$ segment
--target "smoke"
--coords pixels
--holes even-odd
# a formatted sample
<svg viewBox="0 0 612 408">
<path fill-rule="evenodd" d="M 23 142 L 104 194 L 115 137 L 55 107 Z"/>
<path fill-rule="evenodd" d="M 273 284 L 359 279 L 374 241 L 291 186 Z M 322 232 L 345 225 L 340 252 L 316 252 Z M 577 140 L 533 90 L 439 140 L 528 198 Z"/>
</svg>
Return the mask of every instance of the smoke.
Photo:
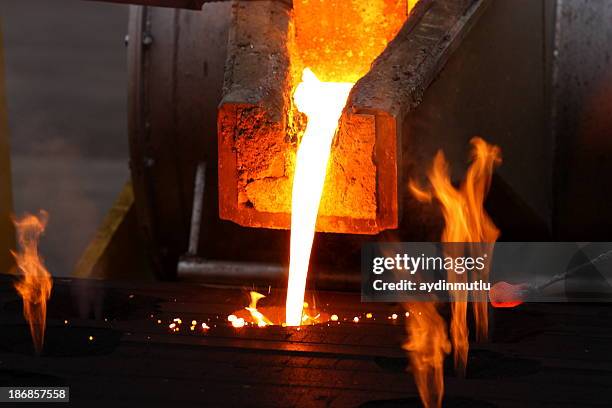
<svg viewBox="0 0 612 408">
<path fill-rule="evenodd" d="M 46 234 L 47 238 L 41 245 L 41 251 L 44 255 L 50 269 L 58 276 L 69 276 L 80 255 L 92 238 L 105 213 L 112 204 L 121 187 L 121 183 L 127 178 L 127 165 L 105 160 L 87 160 L 79 158 L 59 159 L 52 156 L 39 158 L 18 156 L 13 159 L 13 184 L 15 207 L 15 212 L 19 213 L 44 208 L 52 215 Z"/>
</svg>

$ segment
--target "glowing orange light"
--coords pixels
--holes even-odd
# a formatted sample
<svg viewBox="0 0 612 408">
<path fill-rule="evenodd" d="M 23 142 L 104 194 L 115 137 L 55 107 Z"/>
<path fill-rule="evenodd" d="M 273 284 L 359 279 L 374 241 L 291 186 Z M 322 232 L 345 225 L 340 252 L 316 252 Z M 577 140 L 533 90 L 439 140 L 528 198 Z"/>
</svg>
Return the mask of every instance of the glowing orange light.
<svg viewBox="0 0 612 408">
<path fill-rule="evenodd" d="M 257 309 L 257 303 L 260 299 L 265 298 L 265 295 L 254 291 L 250 292 L 251 301 L 248 307 L 244 308 L 250 313 L 252 318 L 259 327 L 263 327 L 268 325 L 272 325 L 273 323 Z"/>
<path fill-rule="evenodd" d="M 446 354 L 450 353 L 450 345 L 446 331 L 446 324 L 438 312 L 433 302 L 419 302 L 410 304 L 410 308 L 419 312 L 411 318 L 406 320 L 406 327 L 410 337 L 403 347 L 408 351 L 411 368 L 419 394 L 425 408 L 432 408 L 441 407 L 444 390 L 443 363 Z"/>
<path fill-rule="evenodd" d="M 490 301 L 492 306 L 498 308 L 512 308 L 518 306 L 524 302 L 530 289 L 529 285 L 525 284 L 519 284 L 515 285 L 502 281 L 501 281 L 494 284 L 491 288 L 489 294 Z"/>
<path fill-rule="evenodd" d="M 332 141 L 343 109 L 353 84 L 349 83 L 321 82 L 307 67 L 303 73 L 302 80 L 294 94 L 294 100 L 298 109 L 308 116 L 308 123 L 297 152 L 296 165 L 293 182 L 291 220 L 290 262 L 286 307 L 286 323 L 290 326 L 297 326 L 301 325 L 307 274 L 319 207 L 325 179 Z"/>
<path fill-rule="evenodd" d="M 22 219 L 13 219 L 17 232 L 17 236 L 21 251 L 12 253 L 16 261 L 18 269 L 22 276 L 14 285 L 23 301 L 23 315 L 28 322 L 36 352 L 40 353 L 43 345 L 46 321 L 46 307 L 53 285 L 51 276 L 45 267 L 38 253 L 38 242 L 41 235 L 44 231 L 48 220 L 48 214 L 42 210 L 38 216 L 27 214 Z"/>
<path fill-rule="evenodd" d="M 236 328 L 240 328 L 244 327 L 246 323 L 244 319 L 245 318 L 236 318 L 231 321 L 232 326 Z"/>
<path fill-rule="evenodd" d="M 466 178 L 458 190 L 451 183 L 448 165 L 443 153 L 439 151 L 435 156 L 432 168 L 428 176 L 432 189 L 431 193 L 423 191 L 412 182 L 408 185 L 415 198 L 423 201 L 430 201 L 433 196 L 440 204 L 445 223 L 444 231 L 441 238 L 443 242 L 465 242 L 474 243 L 464 248 L 453 246 L 447 246 L 448 255 L 453 257 L 464 256 L 466 251 L 481 257 L 483 253 L 491 253 L 493 244 L 497 239 L 499 231 L 484 209 L 484 203 L 491 181 L 494 168 L 501 163 L 501 152 L 499 147 L 488 144 L 481 138 L 476 137 L 471 140 L 473 160 L 467 172 Z M 467 322 L 467 293 L 463 291 L 452 291 L 453 302 L 451 304 L 452 315 L 450 328 L 456 369 L 459 374 L 464 374 L 469 346 Z M 473 304 L 478 339 L 486 339 L 488 330 L 487 299 L 480 294 Z M 468 277 L 464 274 L 458 274 L 449 269 L 447 276 L 448 282 L 465 282 Z M 488 277 L 488 269 L 486 268 L 480 272 L 474 271 L 473 280 L 481 279 L 486 281 Z"/>
</svg>

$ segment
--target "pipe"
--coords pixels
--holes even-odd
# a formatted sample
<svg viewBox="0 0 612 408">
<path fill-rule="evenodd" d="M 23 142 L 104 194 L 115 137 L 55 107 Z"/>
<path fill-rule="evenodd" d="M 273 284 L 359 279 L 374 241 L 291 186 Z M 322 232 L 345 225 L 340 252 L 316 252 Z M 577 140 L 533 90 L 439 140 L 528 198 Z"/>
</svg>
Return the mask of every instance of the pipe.
<svg viewBox="0 0 612 408">
<path fill-rule="evenodd" d="M 206 166 L 204 162 L 200 162 L 197 167 L 195 181 L 193 206 L 192 211 L 190 234 L 188 252 L 188 256 L 196 256 L 199 242 L 202 213 L 203 200 L 205 184 L 205 180 Z"/>
</svg>

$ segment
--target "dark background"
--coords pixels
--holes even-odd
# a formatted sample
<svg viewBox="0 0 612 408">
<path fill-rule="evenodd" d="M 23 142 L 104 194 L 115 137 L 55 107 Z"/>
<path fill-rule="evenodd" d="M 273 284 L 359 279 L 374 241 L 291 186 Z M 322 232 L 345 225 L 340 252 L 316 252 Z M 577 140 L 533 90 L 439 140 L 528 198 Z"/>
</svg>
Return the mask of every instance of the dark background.
<svg viewBox="0 0 612 408">
<path fill-rule="evenodd" d="M 45 209 L 51 214 L 49 224 L 40 248 L 52 275 L 68 276 L 123 185 L 129 179 L 126 114 L 126 62 L 124 40 L 127 28 L 128 6 L 75 0 L 0 0 L 0 12 L 4 43 L 13 182 L 14 208 L 17 214 Z"/>
</svg>

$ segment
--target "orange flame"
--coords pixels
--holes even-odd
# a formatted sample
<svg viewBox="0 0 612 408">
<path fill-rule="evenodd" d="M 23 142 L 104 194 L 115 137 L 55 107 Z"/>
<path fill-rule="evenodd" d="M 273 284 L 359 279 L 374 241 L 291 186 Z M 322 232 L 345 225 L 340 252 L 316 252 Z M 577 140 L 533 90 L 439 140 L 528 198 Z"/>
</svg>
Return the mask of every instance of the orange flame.
<svg viewBox="0 0 612 408">
<path fill-rule="evenodd" d="M 284 319 L 286 318 L 285 307 L 276 305 L 270 305 L 259 307 L 258 302 L 267 296 L 255 291 L 250 291 L 250 302 L 248 306 L 234 312 L 228 316 L 228 320 L 233 327 L 241 328 L 246 326 L 253 327 L 251 326 L 263 327 L 275 325 L 287 326 Z M 305 301 L 302 306 L 301 325 L 313 325 L 326 322 L 331 318 L 328 313 L 318 310 L 313 298 L 313 306 Z"/>
<path fill-rule="evenodd" d="M 419 394 L 425 408 L 441 407 L 444 390 L 443 365 L 444 358 L 450 351 L 450 345 L 446 331 L 446 323 L 437 310 L 434 302 L 420 302 L 409 304 L 410 315 L 406 320 L 406 329 L 410 334 L 409 339 L 404 345 L 404 349 L 408 351 L 412 371 Z"/>
<path fill-rule="evenodd" d="M 11 251 L 16 261 L 18 268 L 22 275 L 22 279 L 16 282 L 14 286 L 23 300 L 24 316 L 28 322 L 36 352 L 40 354 L 43 345 L 46 321 L 46 303 L 50 296 L 52 287 L 52 279 L 39 256 L 38 249 L 38 242 L 41 235 L 44 231 L 48 220 L 48 214 L 42 210 L 38 216 L 27 214 L 22 218 L 13 220 L 17 231 L 18 242 L 22 250 L 18 253 Z"/>
<path fill-rule="evenodd" d="M 433 195 L 439 202 L 445 222 L 445 227 L 441 238 L 443 242 L 463 242 L 478 243 L 464 249 L 453 246 L 450 250 L 453 256 L 461 256 L 463 251 L 480 254 L 492 252 L 492 245 L 498 239 L 499 231 L 484 209 L 484 201 L 489 189 L 494 168 L 501 163 L 501 150 L 496 146 L 487 144 L 482 138 L 476 137 L 471 140 L 473 146 L 472 161 L 463 184 L 457 190 L 451 183 L 448 165 L 443 153 L 439 151 L 435 156 L 433 166 L 428 176 L 433 190 L 431 194 L 424 192 L 412 182 L 408 186 L 418 200 L 424 201 Z M 452 292 L 453 299 L 451 325 L 450 329 L 454 352 L 455 366 L 459 374 L 464 373 L 467 362 L 467 355 L 469 347 L 467 321 L 467 292 Z M 488 331 L 487 301 L 486 295 L 473 301 L 473 308 L 477 331 L 477 339 L 481 340 L 486 339 Z M 465 281 L 467 276 L 449 270 L 447 279 L 451 282 Z M 486 280 L 488 276 L 488 268 L 472 278 Z"/>
</svg>

